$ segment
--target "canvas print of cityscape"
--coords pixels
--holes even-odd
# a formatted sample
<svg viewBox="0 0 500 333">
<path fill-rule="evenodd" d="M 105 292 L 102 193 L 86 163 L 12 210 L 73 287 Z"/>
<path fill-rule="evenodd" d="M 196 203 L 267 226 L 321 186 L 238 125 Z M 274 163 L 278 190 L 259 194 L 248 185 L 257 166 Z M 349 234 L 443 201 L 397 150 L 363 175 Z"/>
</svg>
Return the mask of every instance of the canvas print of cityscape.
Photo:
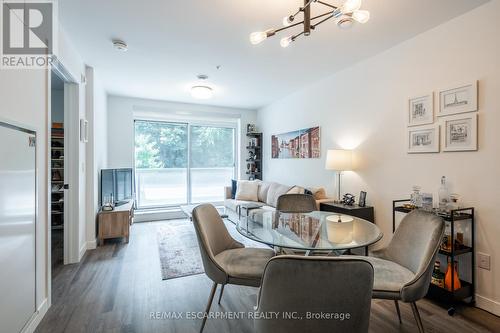
<svg viewBox="0 0 500 333">
<path fill-rule="evenodd" d="M 272 143 L 272 158 L 276 159 L 299 158 L 320 158 L 320 126 L 276 135 L 273 135 L 271 139 Z"/>
</svg>

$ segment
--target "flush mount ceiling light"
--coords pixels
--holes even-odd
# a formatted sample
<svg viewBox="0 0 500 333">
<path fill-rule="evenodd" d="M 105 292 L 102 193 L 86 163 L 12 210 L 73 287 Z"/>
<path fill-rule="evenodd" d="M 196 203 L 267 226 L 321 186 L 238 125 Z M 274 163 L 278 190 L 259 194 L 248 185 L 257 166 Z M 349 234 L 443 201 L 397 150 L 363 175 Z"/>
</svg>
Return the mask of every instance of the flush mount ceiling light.
<svg viewBox="0 0 500 333">
<path fill-rule="evenodd" d="M 128 46 L 124 41 L 120 40 L 113 40 L 112 42 L 115 49 L 122 52 L 126 52 L 128 50 Z"/>
<path fill-rule="evenodd" d="M 283 22 L 284 27 L 276 29 L 271 29 L 261 32 L 255 32 L 250 35 L 250 42 L 255 45 L 260 43 L 269 37 L 274 36 L 276 33 L 301 25 L 303 26 L 303 31 L 296 34 L 285 37 L 281 39 L 280 44 L 283 48 L 287 47 L 300 36 L 309 36 L 313 30 L 321 24 L 331 19 L 334 19 L 339 28 L 346 29 L 352 26 L 354 22 L 365 23 L 369 20 L 370 16 L 369 12 L 365 10 L 360 10 L 362 4 L 362 0 L 347 0 L 340 6 L 335 6 L 319 0 L 304 0 L 304 6 L 299 8 L 296 13 L 283 18 Z M 328 8 L 328 12 L 312 17 L 311 16 L 311 6 L 315 3 Z M 303 12 L 303 20 L 295 23 L 297 16 Z"/>
<path fill-rule="evenodd" d="M 203 84 L 199 84 L 192 87 L 191 88 L 191 96 L 196 99 L 209 99 L 213 97 L 213 93 L 214 93 L 212 88 L 208 86 Z M 204 75 L 198 75 L 198 79 L 201 81 L 204 81 L 208 79 L 208 76 Z"/>
</svg>

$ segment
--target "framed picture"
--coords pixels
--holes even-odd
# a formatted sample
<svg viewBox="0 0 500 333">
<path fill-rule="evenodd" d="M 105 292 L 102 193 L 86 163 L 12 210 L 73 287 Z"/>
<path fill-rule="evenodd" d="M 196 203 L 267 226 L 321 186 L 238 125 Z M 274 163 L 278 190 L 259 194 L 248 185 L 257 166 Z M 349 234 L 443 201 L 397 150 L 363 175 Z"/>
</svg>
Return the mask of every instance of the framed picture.
<svg viewBox="0 0 500 333">
<path fill-rule="evenodd" d="M 447 117 L 442 119 L 444 130 L 443 129 L 442 141 L 443 151 L 474 151 L 478 149 L 477 134 L 478 123 L 477 121 L 478 117 L 477 112 L 473 114 L 464 114 Z"/>
<path fill-rule="evenodd" d="M 408 142 L 408 153 L 439 153 L 440 149 L 439 142 L 439 138 L 440 130 L 439 125 L 433 125 L 429 126 L 413 127 L 408 128 L 407 140 Z"/>
<path fill-rule="evenodd" d="M 367 206 L 366 205 L 366 200 L 367 192 L 363 191 L 361 191 L 360 194 L 359 199 L 358 206 L 363 207 Z"/>
<path fill-rule="evenodd" d="M 298 130 L 286 133 L 271 136 L 271 157 L 274 159 L 285 159 L 294 158 L 301 159 L 320 158 L 320 126 Z"/>
<path fill-rule="evenodd" d="M 416 97 L 409 99 L 408 118 L 408 126 L 416 126 L 430 124 L 434 123 L 434 95 L 432 92 L 428 94 Z"/>
<path fill-rule="evenodd" d="M 469 83 L 458 86 L 454 88 L 442 90 L 439 93 L 439 111 L 438 115 L 441 116 L 477 111 L 478 109 L 478 81 L 474 81 Z"/>
</svg>

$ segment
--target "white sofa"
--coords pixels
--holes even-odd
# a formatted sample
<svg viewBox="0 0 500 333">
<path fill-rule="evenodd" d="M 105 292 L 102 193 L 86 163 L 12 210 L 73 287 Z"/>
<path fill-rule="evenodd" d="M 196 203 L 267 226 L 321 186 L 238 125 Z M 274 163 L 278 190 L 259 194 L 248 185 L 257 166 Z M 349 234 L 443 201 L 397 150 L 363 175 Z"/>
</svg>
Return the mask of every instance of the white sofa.
<svg viewBox="0 0 500 333">
<path fill-rule="evenodd" d="M 326 194 L 325 189 L 321 187 L 317 188 L 305 188 L 299 186 L 291 186 L 273 182 L 259 181 L 255 181 L 259 183 L 258 190 L 258 202 L 254 201 L 248 201 L 233 199 L 232 196 L 231 186 L 225 187 L 225 198 L 224 205 L 226 209 L 226 213 L 233 222 L 237 221 L 239 206 L 243 204 L 254 203 L 259 203 L 263 206 L 258 210 L 265 210 L 274 211 L 277 203 L 278 197 L 284 194 L 291 193 L 304 193 L 305 189 L 311 192 L 316 201 L 318 211 L 320 207 L 320 203 L 333 201 L 333 199 L 327 197 Z"/>
</svg>

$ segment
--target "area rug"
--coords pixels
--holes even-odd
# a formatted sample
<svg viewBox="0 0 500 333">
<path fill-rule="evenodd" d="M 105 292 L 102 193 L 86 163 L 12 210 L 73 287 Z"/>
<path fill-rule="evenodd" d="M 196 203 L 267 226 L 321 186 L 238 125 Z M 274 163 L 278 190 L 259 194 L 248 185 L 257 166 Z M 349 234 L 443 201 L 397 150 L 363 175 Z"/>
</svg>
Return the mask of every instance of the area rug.
<svg viewBox="0 0 500 333">
<path fill-rule="evenodd" d="M 163 223 L 158 229 L 157 233 L 162 279 L 165 280 L 204 273 L 204 270 L 194 227 L 191 221 L 187 220 L 176 220 Z M 225 223 L 231 236 L 248 247 L 254 247 L 265 248 L 266 246 L 257 242 L 252 241 L 239 234 L 232 223 L 226 220 Z"/>
</svg>

